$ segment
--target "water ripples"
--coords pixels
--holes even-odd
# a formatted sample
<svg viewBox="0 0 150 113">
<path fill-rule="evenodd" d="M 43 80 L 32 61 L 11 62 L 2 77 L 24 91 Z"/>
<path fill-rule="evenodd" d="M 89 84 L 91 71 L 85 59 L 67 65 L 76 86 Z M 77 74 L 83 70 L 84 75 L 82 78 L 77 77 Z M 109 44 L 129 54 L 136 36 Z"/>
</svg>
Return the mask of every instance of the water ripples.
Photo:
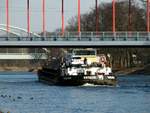
<svg viewBox="0 0 150 113">
<path fill-rule="evenodd" d="M 8 74 L 0 75 L 0 109 L 6 112 L 10 111 L 12 113 L 150 113 L 150 100 L 149 102 L 150 94 L 150 76 L 134 76 L 118 77 L 118 84 L 116 87 L 100 86 L 95 86 L 87 84 L 84 86 L 72 87 L 50 86 L 40 83 L 39 83 L 35 74 L 30 73 Z"/>
</svg>

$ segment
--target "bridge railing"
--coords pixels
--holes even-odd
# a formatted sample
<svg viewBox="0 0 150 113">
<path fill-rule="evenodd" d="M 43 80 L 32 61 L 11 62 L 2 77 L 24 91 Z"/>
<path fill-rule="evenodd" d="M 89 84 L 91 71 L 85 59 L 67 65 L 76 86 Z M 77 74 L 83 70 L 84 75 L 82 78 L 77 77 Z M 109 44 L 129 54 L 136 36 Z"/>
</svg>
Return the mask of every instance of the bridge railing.
<svg viewBox="0 0 150 113">
<path fill-rule="evenodd" d="M 59 32 L 53 32 L 55 33 L 50 33 L 50 34 L 46 36 L 36 37 L 31 36 L 25 37 L 27 36 L 23 37 L 25 36 L 20 37 L 6 36 L 0 36 L 0 41 L 150 41 L 150 33 L 148 32 L 114 32 L 116 33 L 110 32 L 79 32 L 81 33 L 75 32 L 66 32 L 63 34 Z"/>
<path fill-rule="evenodd" d="M 48 57 L 46 53 L 0 53 L 0 59 L 47 59 Z"/>
</svg>

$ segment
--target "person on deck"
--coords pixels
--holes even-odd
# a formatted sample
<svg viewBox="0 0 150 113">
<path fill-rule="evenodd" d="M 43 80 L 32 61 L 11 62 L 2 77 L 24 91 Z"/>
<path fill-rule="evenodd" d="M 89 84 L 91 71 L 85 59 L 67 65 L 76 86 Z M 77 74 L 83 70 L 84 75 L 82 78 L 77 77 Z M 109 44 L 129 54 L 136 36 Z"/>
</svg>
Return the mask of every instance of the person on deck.
<svg viewBox="0 0 150 113">
<path fill-rule="evenodd" d="M 85 56 L 84 60 L 84 64 L 87 65 L 87 58 Z"/>
</svg>

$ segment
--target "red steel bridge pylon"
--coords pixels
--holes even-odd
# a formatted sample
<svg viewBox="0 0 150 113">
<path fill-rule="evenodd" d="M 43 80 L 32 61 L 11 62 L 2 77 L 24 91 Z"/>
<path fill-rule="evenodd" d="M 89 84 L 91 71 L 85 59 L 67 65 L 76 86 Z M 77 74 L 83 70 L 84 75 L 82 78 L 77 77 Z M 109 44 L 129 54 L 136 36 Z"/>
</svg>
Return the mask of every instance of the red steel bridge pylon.
<svg viewBox="0 0 150 113">
<path fill-rule="evenodd" d="M 7 32 L 9 32 L 9 26 L 10 22 L 9 13 L 9 0 L 6 0 L 6 23 L 7 27 L 6 25 Z"/>
<path fill-rule="evenodd" d="M 113 0 L 112 3 L 112 32 L 116 32 L 116 13 L 115 4 L 115 0 Z"/>
<path fill-rule="evenodd" d="M 149 23 L 150 19 L 150 0 L 147 0 L 147 32 L 150 32 L 150 21 Z"/>
<path fill-rule="evenodd" d="M 30 2 L 31 1 L 27 0 L 27 27 L 28 35 L 30 32 Z"/>
<path fill-rule="evenodd" d="M 116 32 L 116 0 L 112 0 L 112 32 Z M 45 1 L 47 0 L 42 0 L 42 30 L 44 35 L 46 31 L 46 12 Z M 9 11 L 9 0 L 5 0 L 6 6 L 6 28 L 9 33 L 10 20 Z M 150 21 L 149 23 L 150 19 L 150 0 L 147 0 L 147 7 L 146 20 L 147 28 L 147 32 L 150 32 Z M 78 20 L 77 18 L 78 22 L 78 33 L 82 32 L 81 31 L 81 16 L 80 11 L 81 13 L 81 7 L 80 0 L 77 0 L 78 14 Z M 96 20 L 95 18 L 96 23 L 95 30 L 97 33 L 99 30 L 99 15 L 98 0 L 95 0 L 96 16 Z M 30 0 L 27 0 L 27 30 L 29 34 L 30 32 Z M 66 0 L 62 0 L 61 11 L 61 19 L 62 33 L 63 35 L 65 31 L 64 18 L 64 1 Z M 131 24 L 131 0 L 129 0 L 129 27 L 132 27 L 130 26 Z M 131 28 L 130 29 L 131 31 Z"/>
</svg>

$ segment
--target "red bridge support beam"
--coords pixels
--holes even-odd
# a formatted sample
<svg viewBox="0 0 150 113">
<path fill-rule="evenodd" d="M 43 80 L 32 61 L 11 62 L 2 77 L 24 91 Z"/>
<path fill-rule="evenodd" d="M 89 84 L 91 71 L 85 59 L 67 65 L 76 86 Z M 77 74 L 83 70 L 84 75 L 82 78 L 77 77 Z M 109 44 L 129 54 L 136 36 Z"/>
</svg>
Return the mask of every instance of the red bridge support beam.
<svg viewBox="0 0 150 113">
<path fill-rule="evenodd" d="M 132 16 L 131 12 L 132 8 L 131 10 L 132 5 L 131 0 L 129 0 L 129 5 L 128 18 L 128 31 L 131 31 L 132 29 L 132 21 L 131 23 Z"/>
<path fill-rule="evenodd" d="M 115 9 L 115 0 L 113 0 L 112 3 L 112 31 L 115 32 L 116 32 L 116 21 L 115 18 L 116 20 L 116 16 L 115 12 L 116 14 Z"/>
<path fill-rule="evenodd" d="M 150 9 L 149 11 L 150 5 L 150 0 L 147 0 L 147 32 L 149 32 L 150 31 L 149 26 L 150 28 L 150 22 L 149 24 L 150 18 L 150 11 L 149 13 Z"/>
<path fill-rule="evenodd" d="M 62 18 L 62 35 L 64 35 L 64 0 L 62 0 L 62 12 L 61 10 L 62 14 L 61 12 Z"/>
<path fill-rule="evenodd" d="M 30 33 L 30 2 L 31 1 L 27 0 L 27 26 L 28 36 Z"/>
<path fill-rule="evenodd" d="M 46 26 L 45 22 L 46 24 L 45 17 L 45 0 L 42 0 L 42 29 L 44 37 L 46 32 L 45 29 L 46 31 Z"/>
<path fill-rule="evenodd" d="M 9 21 L 10 23 L 9 18 L 9 0 L 6 0 L 6 29 L 8 33 L 9 31 Z"/>
<path fill-rule="evenodd" d="M 98 4 L 98 0 L 95 0 L 95 4 L 96 14 L 96 34 L 99 30 L 99 13 Z"/>
<path fill-rule="evenodd" d="M 80 0 L 78 0 L 78 33 L 80 34 L 81 29 L 80 22 Z"/>
</svg>

